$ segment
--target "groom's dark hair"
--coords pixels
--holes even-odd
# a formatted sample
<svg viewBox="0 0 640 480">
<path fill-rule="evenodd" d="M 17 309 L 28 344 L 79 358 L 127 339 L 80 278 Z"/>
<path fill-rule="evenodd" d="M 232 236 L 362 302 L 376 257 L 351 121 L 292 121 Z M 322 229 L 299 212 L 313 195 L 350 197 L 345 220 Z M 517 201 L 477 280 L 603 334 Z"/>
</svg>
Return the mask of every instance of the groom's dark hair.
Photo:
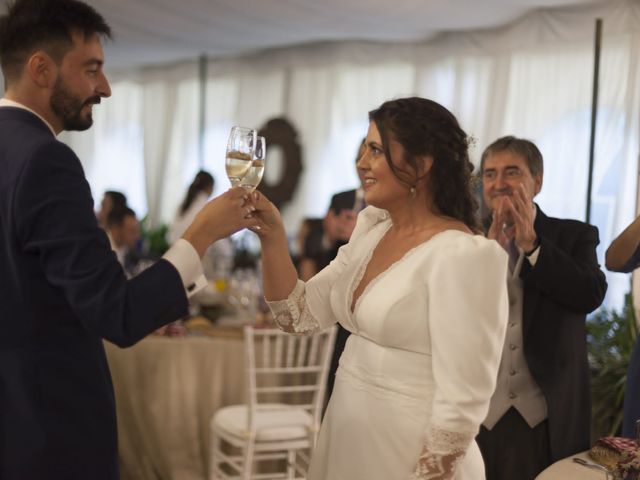
<svg viewBox="0 0 640 480">
<path fill-rule="evenodd" d="M 15 0 L 8 8 L 8 13 L 0 17 L 0 61 L 6 85 L 19 78 L 23 68 L 30 55 L 39 50 L 44 50 L 58 65 L 64 56 L 73 46 L 73 33 L 81 33 L 86 39 L 95 33 L 103 37 L 111 38 L 111 29 L 102 16 L 92 7 L 77 0 Z"/>
</svg>

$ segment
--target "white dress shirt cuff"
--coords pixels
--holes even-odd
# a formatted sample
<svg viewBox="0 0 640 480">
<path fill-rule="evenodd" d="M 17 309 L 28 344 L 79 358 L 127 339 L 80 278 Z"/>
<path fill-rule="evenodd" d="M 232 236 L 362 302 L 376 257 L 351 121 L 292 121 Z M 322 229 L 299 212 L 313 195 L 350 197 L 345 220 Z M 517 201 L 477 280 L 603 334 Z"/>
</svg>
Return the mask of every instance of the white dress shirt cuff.
<svg viewBox="0 0 640 480">
<path fill-rule="evenodd" d="M 190 298 L 196 293 L 204 288 L 208 283 L 204 275 L 201 260 L 194 247 L 187 241 L 187 240 L 180 238 L 162 257 L 171 263 L 178 271 L 186 291 L 187 297 Z"/>
</svg>

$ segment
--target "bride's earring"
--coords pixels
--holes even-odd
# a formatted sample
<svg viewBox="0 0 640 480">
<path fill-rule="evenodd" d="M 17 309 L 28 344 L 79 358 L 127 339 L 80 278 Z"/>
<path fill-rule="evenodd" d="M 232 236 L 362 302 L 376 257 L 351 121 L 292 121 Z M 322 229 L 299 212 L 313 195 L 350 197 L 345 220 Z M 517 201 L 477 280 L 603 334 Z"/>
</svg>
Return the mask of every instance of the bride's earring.
<svg viewBox="0 0 640 480">
<path fill-rule="evenodd" d="M 416 198 L 416 189 L 415 187 L 411 187 L 410 190 L 410 194 L 412 199 Z"/>
</svg>

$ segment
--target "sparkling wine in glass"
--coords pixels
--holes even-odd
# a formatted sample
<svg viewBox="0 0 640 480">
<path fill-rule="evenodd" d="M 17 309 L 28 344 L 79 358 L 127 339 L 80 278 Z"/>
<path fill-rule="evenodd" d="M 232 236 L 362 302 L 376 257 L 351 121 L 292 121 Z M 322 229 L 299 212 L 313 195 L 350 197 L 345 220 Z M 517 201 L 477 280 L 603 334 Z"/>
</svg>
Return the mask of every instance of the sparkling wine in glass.
<svg viewBox="0 0 640 480">
<path fill-rule="evenodd" d="M 246 175 L 252 165 L 256 143 L 256 131 L 249 128 L 234 126 L 231 130 L 227 145 L 225 166 L 227 175 L 233 187 L 238 185 L 243 177 Z"/>
<path fill-rule="evenodd" d="M 256 142 L 251 165 L 242 179 L 240 180 L 239 185 L 251 193 L 258 186 L 263 176 L 265 164 L 266 152 L 266 142 L 264 137 L 258 136 L 256 138 Z"/>
</svg>

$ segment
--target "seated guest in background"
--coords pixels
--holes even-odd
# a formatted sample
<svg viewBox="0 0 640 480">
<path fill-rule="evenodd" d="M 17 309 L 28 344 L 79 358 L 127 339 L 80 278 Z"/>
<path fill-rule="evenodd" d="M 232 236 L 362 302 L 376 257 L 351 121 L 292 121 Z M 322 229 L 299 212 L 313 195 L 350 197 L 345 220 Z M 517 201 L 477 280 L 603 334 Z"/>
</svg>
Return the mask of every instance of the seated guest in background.
<svg viewBox="0 0 640 480">
<path fill-rule="evenodd" d="M 537 147 L 530 141 L 509 136 L 498 139 L 483 152 L 480 165 L 484 200 L 492 214 L 486 223 L 488 238 L 496 240 L 510 255 L 510 267 L 506 278 L 509 295 L 509 320 L 496 389 L 489 410 L 478 437 L 478 442 L 484 458 L 488 480 L 532 480 L 551 463 L 589 448 L 591 413 L 589 372 L 587 358 L 585 325 L 586 315 L 598 307 L 604 299 L 607 284 L 596 259 L 596 247 L 599 242 L 597 228 L 578 221 L 547 217 L 532 200 L 541 191 L 543 176 L 543 158 Z"/>
<path fill-rule="evenodd" d="M 206 203 L 213 192 L 215 183 L 213 176 L 206 171 L 200 170 L 188 188 L 184 198 L 179 207 L 169 228 L 168 237 L 168 241 L 170 245 L 174 244 L 180 237 Z"/>
<path fill-rule="evenodd" d="M 109 214 L 112 210 L 127 207 L 127 199 L 125 195 L 118 191 L 105 191 L 101 203 L 101 208 L 96 214 L 99 226 L 106 229 L 107 219 Z"/>
<path fill-rule="evenodd" d="M 116 416 L 113 389 L 102 339 L 126 348 L 161 326 L 188 315 L 188 297 L 200 289 L 204 280 L 199 260 L 210 243 L 257 223 L 255 219 L 246 216 L 253 211 L 242 188 L 232 189 L 207 204 L 179 240 L 162 259 L 129 281 L 111 250 L 106 232 L 97 225 L 92 194 L 77 155 L 55 136 L 65 130 L 87 130 L 92 124 L 92 107 L 112 93 L 103 69 L 104 57 L 101 40 L 110 36 L 110 29 L 103 17 L 87 4 L 76 0 L 15 0 L 0 15 L 0 59 L 6 92 L 0 102 L 0 170 L 3 179 L 0 191 L 0 324 L 0 479 L 5 480 L 115 480 L 119 479 Z"/>
<path fill-rule="evenodd" d="M 292 258 L 299 274 L 302 275 L 300 268 L 305 249 L 305 246 L 308 238 L 313 235 L 319 235 L 321 238 L 323 227 L 322 228 L 323 218 L 314 218 L 308 217 L 303 219 L 293 239 L 291 249 Z M 306 268 L 313 268 L 315 271 L 315 263 L 312 263 L 312 265 Z M 311 258 L 307 260 L 312 262 Z"/>
<path fill-rule="evenodd" d="M 606 252 L 605 263 L 609 270 L 617 272 L 629 273 L 640 266 L 640 217 L 637 217 L 611 244 Z M 622 436 L 635 439 L 635 423 L 640 417 L 640 336 L 638 336 L 632 353 L 628 370 L 624 401 L 624 416 L 622 432 Z"/>
<path fill-rule="evenodd" d="M 128 263 L 129 255 L 133 250 L 140 237 L 140 226 L 134 211 L 128 207 L 121 207 L 116 209 L 111 210 L 107 218 L 106 232 L 110 242 L 112 250 L 115 252 L 119 262 L 123 267 L 128 277 L 133 266 Z"/>
<path fill-rule="evenodd" d="M 320 228 L 313 228 L 306 237 L 298 268 L 301 279 L 307 280 L 331 262 L 336 255 L 339 247 L 347 243 L 355 226 L 357 213 L 350 209 L 343 209 L 336 213 L 330 208 L 325 217 L 321 221 Z"/>
</svg>

